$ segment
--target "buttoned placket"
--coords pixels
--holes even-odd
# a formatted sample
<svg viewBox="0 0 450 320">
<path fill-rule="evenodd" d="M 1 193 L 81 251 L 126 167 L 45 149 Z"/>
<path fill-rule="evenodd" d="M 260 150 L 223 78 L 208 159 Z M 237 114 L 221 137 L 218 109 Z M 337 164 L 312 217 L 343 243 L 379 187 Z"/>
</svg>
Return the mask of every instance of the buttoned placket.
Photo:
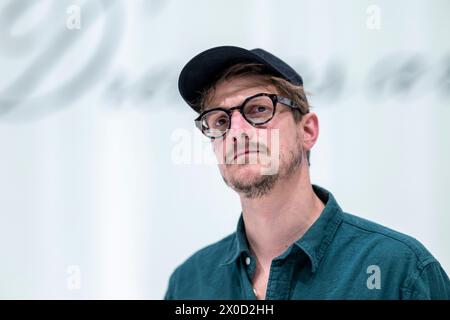
<svg viewBox="0 0 450 320">
<path fill-rule="evenodd" d="M 241 271 L 241 279 L 246 299 L 253 300 L 257 299 L 252 282 L 253 277 L 256 269 L 256 264 L 255 260 L 252 256 L 247 253 L 245 253 L 243 257 L 240 261 Z"/>
<path fill-rule="evenodd" d="M 296 256 L 299 250 L 296 246 L 292 245 L 281 255 L 273 260 L 271 264 L 265 299 L 268 300 L 284 300 L 289 299 L 293 279 L 292 279 L 296 262 Z M 246 298 L 249 299 L 256 300 L 257 298 L 252 280 L 256 270 L 256 259 L 247 253 L 245 253 L 243 259 L 241 259 L 241 264 L 242 268 L 241 277 Z"/>
</svg>

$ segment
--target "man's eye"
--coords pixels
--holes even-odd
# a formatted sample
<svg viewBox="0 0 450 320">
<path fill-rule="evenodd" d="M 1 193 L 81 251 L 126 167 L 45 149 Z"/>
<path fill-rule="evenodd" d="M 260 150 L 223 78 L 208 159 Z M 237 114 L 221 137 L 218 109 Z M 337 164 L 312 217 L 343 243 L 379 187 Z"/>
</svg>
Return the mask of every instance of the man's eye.
<svg viewBox="0 0 450 320">
<path fill-rule="evenodd" d="M 225 124 L 227 123 L 225 122 L 227 122 L 225 118 L 220 118 L 216 120 L 216 126 L 221 126 Z"/>
<path fill-rule="evenodd" d="M 253 113 L 262 113 L 267 111 L 269 109 L 266 106 L 262 105 L 257 105 L 259 106 L 254 106 L 251 111 Z"/>
</svg>

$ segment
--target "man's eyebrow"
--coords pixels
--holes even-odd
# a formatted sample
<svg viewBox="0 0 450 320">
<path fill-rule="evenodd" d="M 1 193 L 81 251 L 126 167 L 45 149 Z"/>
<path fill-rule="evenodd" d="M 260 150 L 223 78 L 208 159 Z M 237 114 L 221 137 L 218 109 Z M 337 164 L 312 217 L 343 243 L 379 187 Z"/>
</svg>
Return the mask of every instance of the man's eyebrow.
<svg viewBox="0 0 450 320">
<path fill-rule="evenodd" d="M 221 106 L 218 104 L 208 104 L 207 106 L 206 104 L 204 109 L 205 111 L 207 110 L 217 108 Z"/>
<path fill-rule="evenodd" d="M 231 105 L 232 106 L 225 106 L 221 104 L 209 104 L 205 106 L 204 111 L 217 108 L 222 108 L 227 109 L 232 108 L 236 106 L 239 106 L 243 104 L 245 100 L 254 95 L 250 95 L 242 98 L 242 99 L 239 103 Z"/>
<path fill-rule="evenodd" d="M 203 112 L 213 109 L 219 108 L 228 109 L 233 107 L 243 105 L 241 104 L 245 102 L 244 101 L 255 94 L 244 97 L 239 104 L 235 104 L 231 106 L 224 106 L 220 104 L 212 104 L 208 103 L 203 109 Z M 279 94 L 276 92 L 272 92 L 271 88 L 269 87 L 265 87 L 265 90 L 262 90 L 258 93 L 275 94 Z"/>
<path fill-rule="evenodd" d="M 204 111 L 213 110 L 211 109 L 221 108 L 226 109 L 234 107 L 232 106 L 226 106 L 219 104 L 208 104 L 208 106 L 207 104 L 203 110 Z M 241 102 L 242 103 L 244 100 Z"/>
</svg>

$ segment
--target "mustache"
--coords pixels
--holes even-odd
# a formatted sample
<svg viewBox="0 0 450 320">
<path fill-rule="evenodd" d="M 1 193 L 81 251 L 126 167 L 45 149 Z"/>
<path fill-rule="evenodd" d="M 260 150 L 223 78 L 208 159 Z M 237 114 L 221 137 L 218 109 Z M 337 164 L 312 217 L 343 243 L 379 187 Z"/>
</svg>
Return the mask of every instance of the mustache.
<svg viewBox="0 0 450 320">
<path fill-rule="evenodd" d="M 237 143 L 233 143 L 231 147 L 228 147 L 226 152 L 225 155 L 225 163 L 226 163 L 230 160 L 235 160 L 235 158 L 239 155 L 243 153 L 250 152 L 254 152 L 264 154 L 268 154 L 269 150 L 267 146 L 263 144 L 259 143 L 251 142 L 246 141 L 245 144 L 243 143 L 240 145 L 235 144 Z"/>
</svg>

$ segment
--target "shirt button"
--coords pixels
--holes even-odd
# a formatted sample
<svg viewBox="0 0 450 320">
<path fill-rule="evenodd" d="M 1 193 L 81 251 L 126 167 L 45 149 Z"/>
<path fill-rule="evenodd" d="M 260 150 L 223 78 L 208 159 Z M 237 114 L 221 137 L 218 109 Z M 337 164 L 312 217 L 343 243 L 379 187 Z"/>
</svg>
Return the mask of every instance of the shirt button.
<svg viewBox="0 0 450 320">
<path fill-rule="evenodd" d="M 246 265 L 250 265 L 251 261 L 250 257 L 246 257 L 245 261 Z"/>
</svg>

